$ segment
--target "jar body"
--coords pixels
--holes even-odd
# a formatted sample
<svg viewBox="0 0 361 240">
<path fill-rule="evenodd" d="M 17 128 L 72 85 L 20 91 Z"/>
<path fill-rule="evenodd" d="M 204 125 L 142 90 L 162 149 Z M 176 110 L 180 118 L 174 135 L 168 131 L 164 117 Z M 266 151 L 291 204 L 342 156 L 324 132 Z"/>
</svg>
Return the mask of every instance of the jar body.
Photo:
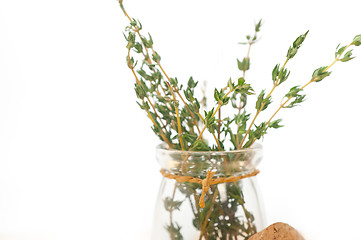
<svg viewBox="0 0 361 240">
<path fill-rule="evenodd" d="M 265 227 L 264 213 L 260 195 L 255 177 L 248 177 L 237 181 L 212 184 L 204 196 L 204 208 L 200 207 L 200 197 L 203 191 L 202 184 L 185 181 L 181 182 L 167 178 L 163 178 L 157 199 L 152 236 L 152 240 L 190 240 L 207 239 L 211 240 L 226 239 L 234 239 L 241 240 L 246 239 Z M 226 178 L 230 176 L 240 176 L 252 172 L 262 157 L 261 148 L 245 153 L 234 152 L 200 153 L 193 153 L 161 149 L 157 149 L 157 158 L 163 169 L 176 176 L 187 176 L 200 179 L 206 179 L 208 170 L 216 172 L 214 178 Z"/>
</svg>

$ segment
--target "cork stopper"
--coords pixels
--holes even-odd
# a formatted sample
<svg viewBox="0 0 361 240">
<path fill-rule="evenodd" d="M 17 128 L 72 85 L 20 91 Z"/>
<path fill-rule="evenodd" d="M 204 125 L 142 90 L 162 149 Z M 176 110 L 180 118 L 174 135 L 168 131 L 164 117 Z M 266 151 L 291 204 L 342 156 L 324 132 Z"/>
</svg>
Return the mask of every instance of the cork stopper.
<svg viewBox="0 0 361 240">
<path fill-rule="evenodd" d="M 287 224 L 279 222 L 278 222 L 271 225 L 262 231 L 252 236 L 249 240 L 304 240 L 304 239 L 297 230 Z"/>
</svg>

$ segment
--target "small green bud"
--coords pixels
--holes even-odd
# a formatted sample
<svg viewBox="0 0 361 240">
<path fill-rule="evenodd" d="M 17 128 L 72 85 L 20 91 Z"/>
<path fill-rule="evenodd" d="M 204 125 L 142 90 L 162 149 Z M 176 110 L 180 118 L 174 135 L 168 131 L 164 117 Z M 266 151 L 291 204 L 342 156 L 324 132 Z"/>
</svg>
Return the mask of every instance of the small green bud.
<svg viewBox="0 0 361 240">
<path fill-rule="evenodd" d="M 260 31 L 260 27 L 262 26 L 262 19 L 258 20 L 260 21 L 255 25 L 255 31 L 258 32 Z"/>
<path fill-rule="evenodd" d="M 361 34 L 356 36 L 354 37 L 356 38 L 354 38 L 352 43 L 356 46 L 360 46 L 361 44 Z"/>
<path fill-rule="evenodd" d="M 309 31 L 308 30 L 305 34 L 301 34 L 293 43 L 288 50 L 286 58 L 287 57 L 289 59 L 293 58 L 296 54 L 298 49 L 300 48 L 306 37 Z"/>
<path fill-rule="evenodd" d="M 286 57 L 289 59 L 293 58 L 296 54 L 298 50 L 297 48 L 289 47 Z"/>
<path fill-rule="evenodd" d="M 243 77 L 239 77 L 241 78 L 238 78 L 238 86 L 242 86 L 245 82 L 245 79 Z"/>
<path fill-rule="evenodd" d="M 309 31 L 309 29 L 306 33 L 301 35 L 294 41 L 293 46 L 294 48 L 298 48 L 297 49 L 301 47 L 301 45 L 304 41 Z"/>
</svg>

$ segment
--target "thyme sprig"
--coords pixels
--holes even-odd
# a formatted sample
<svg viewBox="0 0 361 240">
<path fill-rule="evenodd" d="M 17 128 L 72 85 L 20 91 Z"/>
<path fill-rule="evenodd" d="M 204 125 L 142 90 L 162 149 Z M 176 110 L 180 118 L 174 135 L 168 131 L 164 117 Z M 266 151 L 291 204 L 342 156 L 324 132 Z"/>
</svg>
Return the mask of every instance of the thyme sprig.
<svg viewBox="0 0 361 240">
<path fill-rule="evenodd" d="M 274 68 L 272 72 L 272 76 L 273 86 L 270 92 L 269 92 L 265 98 L 265 90 L 262 90 L 257 99 L 256 106 L 257 111 L 250 124 L 245 134 L 237 148 L 245 148 L 249 147 L 253 144 L 255 140 L 261 138 L 266 132 L 264 128 L 265 124 L 259 125 L 254 132 L 251 132 L 251 128 L 253 127 L 255 121 L 259 114 L 263 111 L 272 103 L 271 96 L 276 87 L 287 80 L 291 72 L 285 67 L 289 60 L 293 58 L 296 54 L 304 41 L 308 33 L 308 30 L 306 33 L 299 36 L 293 43 L 289 48 L 287 52 L 286 59 L 281 68 L 279 63 Z M 243 145 L 249 133 L 250 135 L 248 142 L 243 146 Z"/>
</svg>

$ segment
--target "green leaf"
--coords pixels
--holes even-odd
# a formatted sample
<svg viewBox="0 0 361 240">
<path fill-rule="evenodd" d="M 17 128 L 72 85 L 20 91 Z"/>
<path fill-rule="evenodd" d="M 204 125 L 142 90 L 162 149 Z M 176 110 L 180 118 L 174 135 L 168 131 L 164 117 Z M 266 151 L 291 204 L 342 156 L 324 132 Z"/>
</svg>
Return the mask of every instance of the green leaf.
<svg viewBox="0 0 361 240">
<path fill-rule="evenodd" d="M 148 102 L 144 102 L 143 107 L 144 105 L 144 109 L 149 110 L 150 110 L 150 106 L 149 106 Z"/>
<path fill-rule="evenodd" d="M 227 193 L 240 204 L 242 205 L 246 203 L 245 202 L 243 194 L 237 186 L 233 184 L 228 184 L 226 185 L 227 189 Z"/>
<path fill-rule="evenodd" d="M 200 106 L 200 104 L 198 100 L 197 99 L 196 97 L 195 100 L 193 104 L 193 106 L 198 110 L 195 112 L 199 112 Z"/>
<path fill-rule="evenodd" d="M 130 21 L 130 25 L 134 27 L 137 26 L 137 22 L 134 18 Z"/>
<path fill-rule="evenodd" d="M 267 127 L 267 126 L 265 122 L 262 122 L 261 124 L 257 126 L 258 125 L 255 125 L 256 129 L 254 132 L 254 136 L 256 139 L 260 139 L 265 133 L 266 135 Z"/>
<path fill-rule="evenodd" d="M 184 201 L 178 201 L 171 199 L 173 198 L 167 197 L 164 200 L 164 206 L 167 211 L 180 210 L 180 207 L 183 202 Z"/>
<path fill-rule="evenodd" d="M 338 49 L 338 48 L 340 44 L 339 44 L 336 49 L 335 56 L 336 57 L 340 56 L 343 52 L 347 46 L 342 46 L 342 47 Z"/>
<path fill-rule="evenodd" d="M 280 119 L 276 119 L 278 120 L 275 120 L 269 123 L 268 127 L 270 128 L 274 128 L 277 129 L 284 126 L 279 124 L 282 120 Z"/>
<path fill-rule="evenodd" d="M 141 109 L 144 110 L 145 109 L 143 105 L 144 104 L 142 104 L 137 101 L 136 102 Z"/>
<path fill-rule="evenodd" d="M 266 90 L 262 90 L 257 99 L 256 106 L 256 108 L 259 112 L 261 109 L 261 107 L 264 99 L 265 91 Z"/>
<path fill-rule="evenodd" d="M 328 72 L 326 69 L 329 67 L 321 67 L 317 69 L 313 72 L 312 76 L 312 80 L 316 82 L 319 82 L 328 76 L 330 76 L 331 72 Z"/>
<path fill-rule="evenodd" d="M 255 94 L 253 89 L 250 84 L 247 84 L 245 83 L 243 78 L 240 78 L 238 82 L 238 84 L 235 89 L 235 92 L 238 93 L 247 95 L 251 95 Z"/>
<path fill-rule="evenodd" d="M 214 107 L 210 112 L 204 111 L 205 113 L 204 123 L 207 128 L 210 131 L 208 132 L 214 133 L 215 130 L 217 125 L 215 121 L 215 117 L 213 115 L 214 111 Z"/>
<path fill-rule="evenodd" d="M 143 99 L 146 97 L 146 92 L 140 85 L 136 83 L 135 86 L 135 91 L 138 98 Z"/>
<path fill-rule="evenodd" d="M 189 88 L 187 88 L 187 89 L 183 91 L 186 99 L 190 102 L 193 102 L 194 100 L 193 91 Z"/>
<path fill-rule="evenodd" d="M 277 79 L 279 74 L 279 70 L 280 64 L 277 64 L 274 68 L 272 72 L 272 78 L 273 82 L 276 82 Z"/>
<path fill-rule="evenodd" d="M 141 40 L 143 44 L 146 48 L 151 48 L 152 46 L 152 42 L 147 40 L 145 37 L 141 36 Z"/>
<path fill-rule="evenodd" d="M 229 103 L 230 99 L 230 97 L 224 97 L 222 100 L 222 106 L 227 105 Z"/>
<path fill-rule="evenodd" d="M 136 54 L 137 53 L 142 53 L 143 51 L 143 46 L 138 42 L 136 42 L 134 46 Z"/>
<path fill-rule="evenodd" d="M 300 86 L 296 86 L 292 87 L 289 91 L 289 92 L 284 96 L 288 98 L 291 97 L 295 97 L 299 95 L 298 93 L 301 91 L 303 91 L 303 89 L 300 89 Z"/>
<path fill-rule="evenodd" d="M 141 30 L 142 29 L 142 25 L 140 21 L 138 20 L 137 19 L 138 24 L 137 28 L 138 26 L 138 30 Z"/>
<path fill-rule="evenodd" d="M 268 107 L 271 102 L 271 96 L 269 96 L 266 98 L 264 98 L 265 94 L 265 90 L 262 90 L 257 99 L 256 105 L 256 109 L 259 111 L 263 111 L 264 110 Z"/>
<path fill-rule="evenodd" d="M 237 60 L 238 68 L 239 70 L 244 71 L 249 70 L 250 64 L 250 59 L 248 58 L 243 58 L 243 59 L 241 62 L 238 58 Z"/>
<path fill-rule="evenodd" d="M 267 107 L 271 104 L 272 100 L 271 102 L 271 96 L 267 97 L 266 99 L 264 99 L 263 103 L 264 105 L 262 109 L 263 112 L 266 108 L 267 110 Z"/>
<path fill-rule="evenodd" d="M 153 46 L 153 40 L 150 34 L 151 33 L 148 33 L 149 39 L 148 44 L 149 42 L 150 48 Z"/>
<path fill-rule="evenodd" d="M 152 55 L 152 59 L 156 62 L 158 63 L 161 59 L 160 55 L 156 52 L 155 51 Z"/>
<path fill-rule="evenodd" d="M 286 106 L 283 107 L 286 108 L 292 108 L 296 106 L 298 106 L 298 104 L 303 102 L 304 100 L 305 102 L 305 95 L 298 95 L 296 96 L 295 96 L 293 101 L 289 104 Z"/>
<path fill-rule="evenodd" d="M 170 80 L 169 80 L 171 85 L 176 88 L 177 88 L 178 83 L 178 79 L 176 78 L 170 78 Z"/>
<path fill-rule="evenodd" d="M 288 68 L 282 68 L 279 73 L 278 76 L 279 80 L 278 85 L 279 85 L 288 79 L 288 78 L 290 74 L 290 72 L 286 69 Z"/>
<path fill-rule="evenodd" d="M 171 237 L 172 235 L 172 240 L 183 240 L 183 237 L 180 231 L 181 229 L 181 228 L 176 222 L 176 226 L 172 223 L 169 225 L 168 225 L 165 227 L 170 234 Z"/>
<path fill-rule="evenodd" d="M 214 93 L 214 99 L 217 101 L 215 102 L 220 102 L 221 100 L 221 95 L 219 91 L 215 88 Z"/>
<path fill-rule="evenodd" d="M 209 151 L 210 149 L 208 145 L 204 140 L 200 139 L 196 141 L 195 141 L 193 145 L 190 149 L 190 151 Z"/>
<path fill-rule="evenodd" d="M 232 82 L 231 77 L 228 81 L 227 86 L 231 92 L 232 90 L 233 92 L 234 86 L 234 84 Z"/>
<path fill-rule="evenodd" d="M 341 59 L 339 60 L 342 62 L 346 62 L 353 59 L 355 57 L 351 57 L 352 55 L 352 53 L 353 49 L 350 50 L 343 55 L 345 56 Z"/>
<path fill-rule="evenodd" d="M 192 89 L 193 89 L 197 86 L 198 82 L 195 82 L 193 78 L 194 77 L 190 77 L 188 81 L 187 86 Z"/>
<path fill-rule="evenodd" d="M 183 139 L 189 143 L 191 144 L 189 145 L 193 145 L 197 138 L 197 137 L 198 136 L 187 133 L 184 133 L 183 135 Z"/>
<path fill-rule="evenodd" d="M 130 49 L 134 47 L 135 45 L 135 40 L 136 36 L 135 33 L 131 32 L 129 32 L 128 35 L 127 39 L 128 43 L 126 47 L 128 49 Z"/>
</svg>

